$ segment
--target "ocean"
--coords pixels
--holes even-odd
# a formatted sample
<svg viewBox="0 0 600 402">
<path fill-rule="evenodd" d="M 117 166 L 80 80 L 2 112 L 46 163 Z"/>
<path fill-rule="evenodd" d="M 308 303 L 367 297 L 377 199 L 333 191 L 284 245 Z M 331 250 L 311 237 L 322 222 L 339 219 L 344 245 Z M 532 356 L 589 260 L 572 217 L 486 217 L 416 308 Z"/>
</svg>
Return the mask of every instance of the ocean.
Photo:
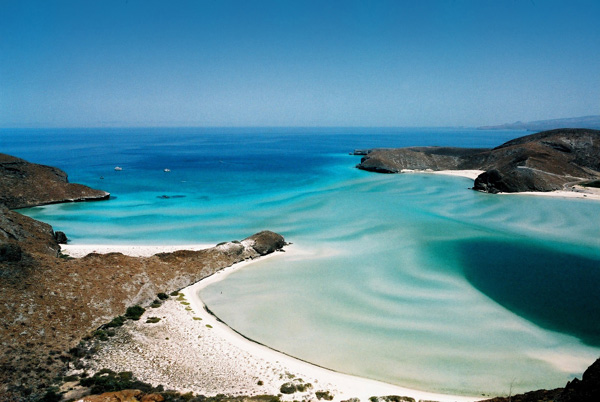
<svg viewBox="0 0 600 402">
<path fill-rule="evenodd" d="M 510 195 L 491 195 L 470 191 L 471 179 L 427 174 L 380 175 L 355 169 L 360 157 L 348 154 L 356 148 L 427 146 L 493 147 L 528 132 L 441 128 L 396 129 L 390 128 L 113 128 L 104 129 L 0 129 L 1 152 L 66 170 L 70 180 L 111 192 L 111 201 L 63 204 L 19 210 L 66 233 L 73 244 L 166 244 L 215 243 L 242 239 L 263 229 L 275 230 L 293 244 L 286 253 L 255 263 L 202 290 L 201 299 L 225 322 L 248 337 L 296 357 L 334 370 L 424 390 L 472 395 L 499 394 L 562 386 L 600 357 L 600 203 L 588 200 Z"/>
</svg>

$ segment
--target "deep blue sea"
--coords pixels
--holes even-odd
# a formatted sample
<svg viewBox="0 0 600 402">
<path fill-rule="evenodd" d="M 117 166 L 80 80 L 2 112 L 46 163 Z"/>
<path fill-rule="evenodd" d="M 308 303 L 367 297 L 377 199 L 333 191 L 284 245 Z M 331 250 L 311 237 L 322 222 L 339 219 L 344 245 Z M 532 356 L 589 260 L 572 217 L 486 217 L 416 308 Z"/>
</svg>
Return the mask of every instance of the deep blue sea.
<svg viewBox="0 0 600 402">
<path fill-rule="evenodd" d="M 111 192 L 108 202 L 63 204 L 20 210 L 65 232 L 73 244 L 166 244 L 215 243 L 243 238 L 266 228 L 280 233 L 293 244 L 289 251 L 252 265 L 203 290 L 201 296 L 214 313 L 244 335 L 292 355 L 335 370 L 425 390 L 476 395 L 505 393 L 562 386 L 600 357 L 600 202 L 516 195 L 491 195 L 470 191 L 471 179 L 425 174 L 379 175 L 354 168 L 361 158 L 348 154 L 356 148 L 426 146 L 492 147 L 528 133 L 521 131 L 484 131 L 471 129 L 279 128 L 140 128 L 132 129 L 0 129 L 0 151 L 34 162 L 56 166 L 68 172 L 70 180 Z"/>
</svg>

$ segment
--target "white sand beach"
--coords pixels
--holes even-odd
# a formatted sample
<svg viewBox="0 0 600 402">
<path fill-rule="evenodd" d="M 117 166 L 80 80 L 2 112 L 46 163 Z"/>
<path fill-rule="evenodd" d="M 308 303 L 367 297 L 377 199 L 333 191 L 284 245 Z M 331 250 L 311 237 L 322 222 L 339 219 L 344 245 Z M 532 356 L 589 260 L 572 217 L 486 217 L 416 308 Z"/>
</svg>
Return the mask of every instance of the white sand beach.
<svg viewBox="0 0 600 402">
<path fill-rule="evenodd" d="M 121 253 L 125 255 L 136 257 L 148 257 L 158 253 L 167 252 L 173 252 L 179 250 L 188 250 L 197 251 L 215 246 L 210 244 L 173 245 L 122 245 L 76 244 L 61 245 L 62 254 L 68 255 L 74 258 L 80 258 L 92 253 L 102 254 L 115 253 Z"/>
<path fill-rule="evenodd" d="M 586 187 L 575 185 L 572 186 L 568 186 L 564 189 L 560 190 L 545 192 L 530 192 L 508 193 L 498 193 L 504 195 L 519 195 L 538 196 L 551 197 L 574 198 L 597 200 L 600 200 L 600 188 Z M 401 173 L 434 174 L 455 176 L 468 178 L 474 180 L 485 171 L 477 170 L 446 170 L 434 171 L 429 169 L 425 170 L 402 169 Z"/>
<path fill-rule="evenodd" d="M 416 400 L 439 401 L 474 401 L 481 398 L 438 394 L 409 389 L 377 381 L 340 373 L 313 365 L 281 353 L 252 341 L 240 335 L 206 311 L 202 302 L 196 295 L 200 289 L 224 278 L 231 273 L 254 262 L 245 261 L 224 269 L 181 291 L 179 297 L 172 297 L 156 309 L 148 308 L 140 321 L 128 321 L 121 332 L 100 349 L 91 362 L 92 369 L 110 368 L 115 371 L 132 371 L 139 380 L 185 392 L 192 392 L 209 396 L 218 394 L 241 395 L 280 394 L 280 385 L 289 382 L 313 384 L 306 391 L 282 395 L 284 400 L 316 400 L 316 391 L 329 391 L 336 401 L 358 398 L 365 402 L 372 396 L 398 395 L 411 397 Z M 65 253 L 93 251 L 116 251 L 131 255 L 140 255 L 142 249 L 146 256 L 166 250 L 163 246 L 137 246 L 103 247 L 79 245 L 65 248 Z M 151 316 L 160 318 L 159 323 L 149 324 L 144 321 Z M 299 252 L 292 246 L 287 246 L 286 253 Z M 263 258 L 278 258 L 277 252 Z"/>
</svg>

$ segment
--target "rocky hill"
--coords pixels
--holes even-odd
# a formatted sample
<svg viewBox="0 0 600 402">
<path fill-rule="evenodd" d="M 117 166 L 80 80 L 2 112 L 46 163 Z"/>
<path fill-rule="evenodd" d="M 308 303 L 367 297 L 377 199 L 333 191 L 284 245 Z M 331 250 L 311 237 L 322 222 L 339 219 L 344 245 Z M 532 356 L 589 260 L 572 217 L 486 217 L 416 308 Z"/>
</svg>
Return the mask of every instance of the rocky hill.
<svg viewBox="0 0 600 402">
<path fill-rule="evenodd" d="M 403 170 L 480 170 L 484 171 L 475 181 L 473 189 L 490 193 L 535 191 L 542 192 L 560 190 L 570 185 L 600 179 L 600 131 L 588 129 L 558 129 L 538 133 L 518 138 L 492 149 L 432 147 L 419 147 L 392 149 L 376 149 L 366 155 L 357 167 L 365 170 L 384 173 L 397 173 Z"/>
<path fill-rule="evenodd" d="M 53 167 L 31 163 L 19 158 L 0 153 L 0 203 L 11 209 L 23 208 L 55 203 L 98 200 L 105 200 L 109 198 L 110 194 L 104 191 L 92 189 L 80 184 L 69 183 L 67 175 L 64 171 Z"/>
<path fill-rule="evenodd" d="M 68 183 L 64 171 L 30 163 L 2 154 L 0 174 L 0 316 L 0 401 L 22 401 L 37 400 L 44 395 L 55 378 L 63 373 L 81 339 L 100 326 L 125 313 L 127 308 L 136 305 L 148 305 L 162 292 L 168 293 L 190 285 L 220 269 L 241 261 L 258 257 L 281 249 L 285 243 L 283 237 L 273 232 L 263 231 L 238 242 L 224 243 L 208 250 L 165 253 L 145 258 L 135 258 L 116 253 L 104 255 L 92 254 L 78 260 L 60 255 L 60 247 L 51 226 L 22 215 L 10 209 L 29 206 L 78 200 L 107 199 L 108 193 Z"/>
</svg>

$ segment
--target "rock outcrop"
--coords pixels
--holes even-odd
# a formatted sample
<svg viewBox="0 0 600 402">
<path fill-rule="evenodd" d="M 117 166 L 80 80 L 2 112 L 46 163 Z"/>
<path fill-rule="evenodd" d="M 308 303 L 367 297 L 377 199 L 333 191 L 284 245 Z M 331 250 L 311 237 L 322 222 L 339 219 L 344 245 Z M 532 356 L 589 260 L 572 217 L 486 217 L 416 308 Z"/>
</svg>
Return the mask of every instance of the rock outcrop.
<svg viewBox="0 0 600 402">
<path fill-rule="evenodd" d="M 600 401 L 600 359 L 598 359 L 584 372 L 581 381 L 577 378 L 570 382 L 563 388 L 559 388 L 552 390 L 543 390 L 533 391 L 508 397 L 498 397 L 480 402 L 595 402 Z"/>
<path fill-rule="evenodd" d="M 98 395 L 93 395 L 87 396 L 77 401 L 78 402 L 160 402 L 164 401 L 164 397 L 158 394 L 146 394 L 140 390 L 123 390 L 121 391 L 109 392 Z"/>
<path fill-rule="evenodd" d="M 15 209 L 49 204 L 67 202 L 105 200 L 109 198 L 110 194 L 104 191 L 96 190 L 80 184 L 69 183 L 67 174 L 58 168 L 36 164 L 5 154 L 0 154 L 0 203 L 11 209 Z"/>
<path fill-rule="evenodd" d="M 375 172 L 396 173 L 405 169 L 412 170 L 481 170 L 485 171 L 474 182 L 474 189 L 488 193 L 537 191 L 542 192 L 560 190 L 570 185 L 600 178 L 600 131 L 588 129 L 558 129 L 538 133 L 515 139 L 492 149 L 474 149 L 431 147 L 388 149 L 378 149 L 371 152 L 361 160 L 358 168 Z"/>
</svg>

